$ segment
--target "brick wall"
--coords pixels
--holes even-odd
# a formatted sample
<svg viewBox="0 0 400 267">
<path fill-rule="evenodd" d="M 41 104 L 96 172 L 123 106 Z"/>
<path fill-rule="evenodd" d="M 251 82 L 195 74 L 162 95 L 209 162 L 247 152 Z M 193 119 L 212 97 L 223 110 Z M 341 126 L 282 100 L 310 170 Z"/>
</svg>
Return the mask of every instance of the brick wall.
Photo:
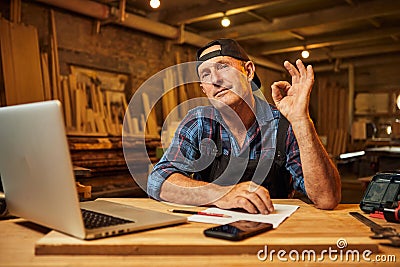
<svg viewBox="0 0 400 267">
<path fill-rule="evenodd" d="M 171 41 L 142 32 L 116 25 L 111 24 L 107 24 L 100 27 L 100 32 L 96 34 L 95 27 L 96 20 L 74 13 L 58 9 L 54 9 L 58 43 L 60 67 L 61 74 L 65 75 L 69 73 L 69 64 L 79 65 L 92 68 L 125 73 L 129 74 L 131 78 L 130 85 L 133 92 L 147 79 L 154 74 L 163 69 L 174 64 L 174 55 L 177 50 L 181 54 L 182 60 L 194 60 L 188 56 L 195 54 L 195 48 L 190 46 L 185 46 L 171 45 Z M 39 28 L 38 29 L 41 50 L 49 50 L 50 7 L 43 5 L 23 2 L 22 7 L 22 22 Z"/>
</svg>

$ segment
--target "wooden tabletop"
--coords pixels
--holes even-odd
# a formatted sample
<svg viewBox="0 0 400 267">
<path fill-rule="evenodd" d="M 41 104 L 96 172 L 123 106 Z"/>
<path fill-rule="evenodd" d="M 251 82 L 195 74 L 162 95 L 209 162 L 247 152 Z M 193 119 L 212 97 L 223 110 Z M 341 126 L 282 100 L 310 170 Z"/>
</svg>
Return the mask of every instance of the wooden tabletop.
<svg viewBox="0 0 400 267">
<path fill-rule="evenodd" d="M 181 225 L 92 241 L 82 241 L 39 226 L 22 219 L 0 220 L 0 266 L 262 266 L 281 265 L 291 263 L 301 266 L 319 266 L 323 263 L 334 266 L 344 265 L 377 264 L 377 260 L 392 261 L 386 262 L 381 266 L 397 266 L 400 259 L 400 249 L 379 245 L 382 240 L 375 240 L 368 238 L 371 234 L 369 228 L 347 214 L 351 211 L 360 211 L 357 204 L 342 204 L 332 211 L 319 210 L 298 200 L 275 200 L 274 203 L 300 205 L 299 209 L 276 229 L 240 242 L 233 242 L 205 237 L 201 231 L 213 225 L 200 223 L 189 223 Z M 339 254 L 330 258 L 326 252 L 322 260 L 318 259 L 323 250 L 334 249 L 340 252 L 337 242 L 340 240 L 347 243 L 346 249 L 356 249 L 361 252 L 368 250 L 374 251 L 366 258 L 372 262 L 366 262 L 360 254 L 360 260 L 345 260 L 345 254 L 342 254 L 342 261 Z M 167 204 L 148 199 L 106 199 L 109 200 L 165 212 L 172 207 Z M 290 259 L 288 254 L 297 249 L 301 255 L 302 250 L 315 250 L 318 258 L 306 258 L 297 260 L 294 253 Z M 386 223 L 382 220 L 372 219 L 380 224 L 396 226 L 400 233 L 399 225 Z M 278 258 L 278 250 L 286 251 L 282 258 Z M 265 250 L 273 257 L 263 259 Z M 53 253 L 42 249 L 48 249 L 49 245 L 53 245 Z M 69 252 L 85 255 L 65 255 Z M 57 255 L 42 255 L 52 253 Z M 205 208 L 194 208 L 198 210 Z"/>
</svg>

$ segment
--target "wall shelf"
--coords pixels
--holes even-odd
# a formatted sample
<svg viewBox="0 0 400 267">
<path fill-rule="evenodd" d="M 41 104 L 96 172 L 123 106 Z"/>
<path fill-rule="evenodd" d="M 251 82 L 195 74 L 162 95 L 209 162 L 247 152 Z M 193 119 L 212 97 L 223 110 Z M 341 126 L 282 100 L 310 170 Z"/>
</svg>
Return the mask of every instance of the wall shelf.
<svg viewBox="0 0 400 267">
<path fill-rule="evenodd" d="M 145 192 L 138 186 L 132 177 L 126 164 L 123 152 L 122 141 L 121 137 L 104 137 L 68 136 L 68 142 L 73 165 L 85 168 L 90 169 L 90 175 L 80 176 L 76 177 L 77 182 L 92 187 L 92 198 L 103 197 L 140 197 L 147 196 Z M 148 157 L 153 164 L 156 160 L 156 149 L 160 144 L 160 138 L 146 138 L 145 142 L 146 150 L 142 155 L 133 155 L 132 160 L 139 164 L 146 162 L 143 157 Z M 132 138 L 132 144 L 143 144 L 143 140 Z M 147 175 L 149 169 L 147 165 L 142 168 L 144 172 L 143 175 Z"/>
</svg>

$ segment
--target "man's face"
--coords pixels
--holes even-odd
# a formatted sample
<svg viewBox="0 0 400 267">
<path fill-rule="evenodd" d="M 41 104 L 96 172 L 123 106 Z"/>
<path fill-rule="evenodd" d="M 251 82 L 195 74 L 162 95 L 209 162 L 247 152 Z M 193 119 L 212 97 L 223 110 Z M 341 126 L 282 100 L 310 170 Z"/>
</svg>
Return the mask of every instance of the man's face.
<svg viewBox="0 0 400 267">
<path fill-rule="evenodd" d="M 236 59 L 228 56 L 219 56 L 210 59 L 204 62 L 199 66 L 198 71 L 203 91 L 214 105 L 217 107 L 221 107 L 225 105 L 232 107 L 240 103 L 251 94 L 252 90 L 245 70 L 245 62 Z M 214 51 L 220 47 L 218 46 L 214 46 L 205 50 L 203 53 L 204 54 Z"/>
</svg>

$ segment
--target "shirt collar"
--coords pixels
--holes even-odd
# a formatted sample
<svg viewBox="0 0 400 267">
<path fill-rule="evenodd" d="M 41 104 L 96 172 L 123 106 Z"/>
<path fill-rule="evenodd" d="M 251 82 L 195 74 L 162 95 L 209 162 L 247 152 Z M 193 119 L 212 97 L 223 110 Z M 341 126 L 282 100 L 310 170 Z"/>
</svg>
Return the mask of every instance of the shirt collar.
<svg viewBox="0 0 400 267">
<path fill-rule="evenodd" d="M 268 124 L 277 117 L 273 111 L 273 109 L 271 105 L 265 100 L 258 97 L 259 96 L 254 96 L 256 108 L 256 118 L 259 125 L 262 126 Z"/>
</svg>

